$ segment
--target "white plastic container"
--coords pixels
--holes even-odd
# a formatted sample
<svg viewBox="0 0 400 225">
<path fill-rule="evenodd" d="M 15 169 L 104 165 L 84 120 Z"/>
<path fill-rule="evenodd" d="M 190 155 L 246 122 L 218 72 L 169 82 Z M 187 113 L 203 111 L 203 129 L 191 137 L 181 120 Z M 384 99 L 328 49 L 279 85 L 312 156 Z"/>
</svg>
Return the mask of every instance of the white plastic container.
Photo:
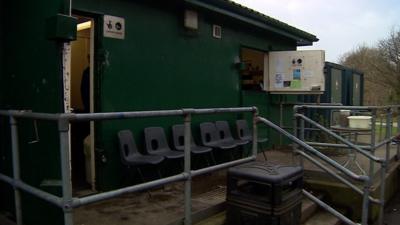
<svg viewBox="0 0 400 225">
<path fill-rule="evenodd" d="M 350 119 L 349 120 L 349 127 L 352 128 L 366 129 L 370 129 L 371 127 L 371 116 L 350 116 L 346 118 Z"/>
</svg>

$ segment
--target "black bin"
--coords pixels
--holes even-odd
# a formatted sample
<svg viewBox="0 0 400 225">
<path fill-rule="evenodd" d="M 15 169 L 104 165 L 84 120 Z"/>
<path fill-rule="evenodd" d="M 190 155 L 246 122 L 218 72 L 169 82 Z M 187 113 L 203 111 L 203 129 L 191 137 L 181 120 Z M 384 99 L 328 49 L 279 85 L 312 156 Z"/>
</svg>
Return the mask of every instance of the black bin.
<svg viewBox="0 0 400 225">
<path fill-rule="evenodd" d="M 277 165 L 265 162 L 252 162 L 228 169 L 227 194 L 227 224 L 232 225 L 245 225 L 249 224 L 260 225 L 295 225 L 300 223 L 303 179 L 303 171 L 301 167 L 297 166 L 289 166 Z"/>
</svg>

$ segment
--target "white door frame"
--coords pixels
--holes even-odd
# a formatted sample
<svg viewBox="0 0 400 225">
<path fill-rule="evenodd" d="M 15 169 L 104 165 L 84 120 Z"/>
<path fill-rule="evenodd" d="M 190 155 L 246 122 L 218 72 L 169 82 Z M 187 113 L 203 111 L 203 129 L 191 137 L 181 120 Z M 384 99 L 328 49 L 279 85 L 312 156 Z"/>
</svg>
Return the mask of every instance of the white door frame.
<svg viewBox="0 0 400 225">
<path fill-rule="evenodd" d="M 92 25 L 90 29 L 90 113 L 94 113 L 94 70 L 95 66 L 94 61 L 95 57 L 94 56 L 94 43 L 95 37 L 94 39 L 95 34 L 94 30 L 95 26 L 95 22 L 93 18 L 91 18 L 91 23 Z M 96 189 L 96 180 L 95 159 L 95 136 L 94 121 L 90 121 L 90 149 L 91 157 L 90 161 L 91 173 L 91 186 L 93 191 L 97 190 Z"/>
<path fill-rule="evenodd" d="M 64 99 L 64 113 L 71 113 L 71 56 L 72 58 L 71 49 L 71 43 L 65 43 L 63 50 L 63 67 Z M 91 18 L 90 39 L 90 101 L 90 112 L 93 113 L 94 111 L 94 34 L 95 36 L 94 28 L 95 24 L 93 18 Z M 91 174 L 90 181 L 91 187 L 94 192 L 96 189 L 96 182 L 95 159 L 95 140 L 94 142 L 95 135 L 94 122 L 90 120 L 90 156 L 91 154 L 90 163 Z M 69 151 L 71 156 L 71 129 L 69 129 Z M 70 160 L 70 166 L 71 164 L 71 158 Z"/>
</svg>

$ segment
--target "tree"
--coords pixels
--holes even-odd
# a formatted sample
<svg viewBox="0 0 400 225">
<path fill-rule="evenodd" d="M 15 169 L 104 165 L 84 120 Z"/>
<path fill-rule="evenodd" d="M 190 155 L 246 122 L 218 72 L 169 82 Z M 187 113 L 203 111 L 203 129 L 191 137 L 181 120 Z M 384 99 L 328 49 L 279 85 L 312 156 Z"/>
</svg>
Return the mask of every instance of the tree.
<svg viewBox="0 0 400 225">
<path fill-rule="evenodd" d="M 379 42 L 378 47 L 380 53 L 385 62 L 386 62 L 385 67 L 386 82 L 391 86 L 394 92 L 393 96 L 391 96 L 393 100 L 398 102 L 400 99 L 400 30 L 396 31 L 393 28 L 389 36 L 389 37 Z"/>
<path fill-rule="evenodd" d="M 364 104 L 369 105 L 380 105 L 392 103 L 399 103 L 400 97 L 400 30 L 395 32 L 394 28 L 389 35 L 389 37 L 380 41 L 376 47 L 360 46 L 354 50 L 346 54 L 341 57 L 340 63 L 349 67 L 357 69 L 364 72 L 365 89 L 364 94 Z"/>
</svg>

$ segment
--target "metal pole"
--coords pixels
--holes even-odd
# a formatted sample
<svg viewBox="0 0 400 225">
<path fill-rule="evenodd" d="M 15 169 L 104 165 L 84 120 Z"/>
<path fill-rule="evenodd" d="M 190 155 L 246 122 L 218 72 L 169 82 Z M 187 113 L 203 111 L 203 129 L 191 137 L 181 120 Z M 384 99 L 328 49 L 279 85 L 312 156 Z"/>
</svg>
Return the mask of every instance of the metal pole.
<svg viewBox="0 0 400 225">
<path fill-rule="evenodd" d="M 184 116 L 184 172 L 189 175 L 187 179 L 185 180 L 184 201 L 184 215 L 185 213 L 184 224 L 186 225 L 190 225 L 192 224 L 191 211 L 192 204 L 191 197 L 192 193 L 191 186 L 191 179 L 192 181 L 191 172 L 191 119 L 191 114 L 187 112 Z"/>
<path fill-rule="evenodd" d="M 369 174 L 368 172 L 369 180 L 365 182 L 364 183 L 364 194 L 363 198 L 362 215 L 362 223 L 363 225 L 367 225 L 368 221 L 368 213 L 369 207 L 368 205 L 369 189 L 373 182 L 374 172 L 374 161 L 370 159 L 369 160 Z M 371 149 L 370 151 L 373 156 L 375 155 L 376 143 L 376 125 L 377 113 L 377 109 L 372 109 L 371 128 Z M 382 198 L 380 198 L 380 202 L 382 205 Z M 381 177 L 382 180 L 385 177 Z"/>
<path fill-rule="evenodd" d="M 74 198 L 73 201 L 73 208 L 75 208 L 105 200 L 114 198 L 125 194 L 130 193 L 147 190 L 155 187 L 159 187 L 163 185 L 169 184 L 174 182 L 178 182 L 186 180 L 189 176 L 186 174 L 182 173 L 173 176 L 160 179 L 131 186 L 118 189 L 110 191 L 79 198 Z"/>
<path fill-rule="evenodd" d="M 9 119 L 11 130 L 11 136 L 12 150 L 13 172 L 13 177 L 16 182 L 20 182 L 20 167 L 19 152 L 18 131 L 18 127 L 16 119 L 12 116 L 10 116 L 10 121 Z M 13 189 L 14 187 L 14 192 L 16 216 L 16 220 L 18 225 L 23 225 L 22 216 L 21 199 L 19 187 L 18 189 L 14 184 Z"/>
<path fill-rule="evenodd" d="M 282 133 L 284 135 L 293 142 L 297 143 L 299 145 L 303 148 L 307 150 L 316 156 L 341 172 L 346 175 L 353 179 L 360 181 L 364 181 L 369 180 L 369 177 L 362 175 L 355 174 L 355 173 L 344 167 L 340 164 L 334 160 L 331 159 L 314 148 L 312 146 L 308 145 L 291 134 L 285 130 L 284 130 L 272 122 L 264 118 L 258 116 L 257 120 L 265 124 L 278 132 Z"/>
<path fill-rule="evenodd" d="M 386 178 L 387 166 L 388 164 L 385 162 L 381 164 L 381 178 L 380 195 L 380 203 L 379 214 L 378 223 L 379 225 L 383 225 L 384 214 L 385 198 L 385 183 Z"/>
<path fill-rule="evenodd" d="M 283 107 L 282 96 L 280 96 L 280 106 L 279 121 L 279 126 L 282 127 L 283 127 Z M 282 145 L 282 134 L 279 134 L 279 144 Z"/>
<path fill-rule="evenodd" d="M 348 149 L 349 147 L 348 145 L 342 144 L 325 143 L 321 142 L 310 142 L 306 141 L 305 143 L 312 146 L 323 147 L 327 147 L 340 148 L 344 148 Z M 368 145 L 356 145 L 360 148 L 364 150 L 369 150 L 370 148 L 370 146 Z M 382 145 L 386 144 L 386 142 L 385 142 L 380 145 Z"/>
<path fill-rule="evenodd" d="M 321 169 L 327 172 L 328 174 L 337 179 L 361 195 L 363 195 L 363 190 L 362 190 L 358 187 L 346 179 L 339 175 L 328 167 L 323 164 L 306 153 L 302 151 L 296 150 L 296 152 L 304 157 Z M 369 197 L 370 201 L 377 204 L 381 204 L 379 200 L 372 197 Z"/>
<path fill-rule="evenodd" d="M 359 225 L 359 224 L 352 221 L 345 216 L 328 205 L 310 193 L 303 189 L 302 191 L 303 195 L 304 195 L 311 200 L 321 207 L 326 210 L 340 220 L 349 225 Z M 321 222 L 323 223 L 322 220 Z"/>
<path fill-rule="evenodd" d="M 304 133 L 305 133 L 304 127 L 305 129 L 305 122 L 304 120 L 300 118 L 300 140 L 304 142 L 305 140 L 304 136 L 305 137 Z M 304 168 L 304 161 L 302 157 L 300 157 L 299 162 L 301 167 Z M 304 115 L 304 111 L 302 111 L 301 114 Z"/>
<path fill-rule="evenodd" d="M 378 223 L 379 225 L 383 225 L 384 208 L 385 204 L 385 193 L 387 166 L 389 165 L 390 155 L 390 148 L 391 142 L 387 142 L 386 145 L 385 161 L 386 162 L 382 163 L 381 170 L 381 178 L 380 195 L 380 199 L 381 203 L 380 208 Z M 386 112 L 386 133 L 385 138 L 386 140 L 390 140 L 392 135 L 391 133 L 392 127 L 392 113 L 391 108 L 388 108 Z"/>
<path fill-rule="evenodd" d="M 254 109 L 253 114 L 253 126 L 252 128 L 253 132 L 252 149 L 252 154 L 257 160 L 258 150 L 258 133 L 257 124 L 258 110 L 256 109 Z M 261 151 L 264 151 L 264 149 L 261 149 Z"/>
<path fill-rule="evenodd" d="M 362 207 L 362 216 L 361 221 L 362 225 L 368 225 L 369 205 L 369 199 L 370 185 L 371 179 L 370 179 L 364 182 L 364 191 Z"/>
<path fill-rule="evenodd" d="M 64 205 L 63 209 L 64 213 L 64 225 L 73 225 L 72 202 L 72 191 L 71 176 L 71 172 L 69 140 L 69 121 L 64 118 L 60 118 L 58 122 L 58 126 L 60 143 L 61 167 L 62 184 L 63 198 Z"/>
<path fill-rule="evenodd" d="M 294 110 L 293 119 L 293 135 L 296 137 L 298 137 L 298 119 L 295 115 L 297 112 L 297 107 L 294 107 L 293 112 Z M 293 154 L 292 155 L 293 158 L 292 159 L 293 163 L 295 163 L 294 160 L 295 162 L 295 157 L 294 157 L 296 153 L 296 151 L 298 147 L 298 145 L 297 144 L 293 142 L 292 145 Z M 299 159 L 300 160 L 302 160 L 302 157 L 299 157 Z M 300 165 L 300 161 L 299 162 Z"/>
<path fill-rule="evenodd" d="M 316 122 L 305 116 L 301 114 L 296 114 L 296 116 L 297 116 L 304 120 L 328 134 L 344 143 L 350 147 L 353 148 L 368 158 L 373 160 L 377 162 L 381 162 L 384 161 L 384 160 L 380 158 L 370 154 L 370 153 L 362 149 L 357 145 L 344 138 L 330 130 Z"/>
<path fill-rule="evenodd" d="M 392 138 L 392 112 L 391 108 L 388 108 L 387 110 L 386 127 L 386 140 L 389 140 Z M 391 142 L 389 141 L 386 144 L 386 158 L 387 164 L 390 159 L 390 148 Z"/>
<path fill-rule="evenodd" d="M 27 184 L 22 181 L 17 181 L 12 178 L 0 173 L 0 181 L 3 181 L 21 190 L 46 201 L 58 207 L 62 207 L 63 206 L 62 201 L 62 199 L 56 196 L 31 186 Z"/>
</svg>

